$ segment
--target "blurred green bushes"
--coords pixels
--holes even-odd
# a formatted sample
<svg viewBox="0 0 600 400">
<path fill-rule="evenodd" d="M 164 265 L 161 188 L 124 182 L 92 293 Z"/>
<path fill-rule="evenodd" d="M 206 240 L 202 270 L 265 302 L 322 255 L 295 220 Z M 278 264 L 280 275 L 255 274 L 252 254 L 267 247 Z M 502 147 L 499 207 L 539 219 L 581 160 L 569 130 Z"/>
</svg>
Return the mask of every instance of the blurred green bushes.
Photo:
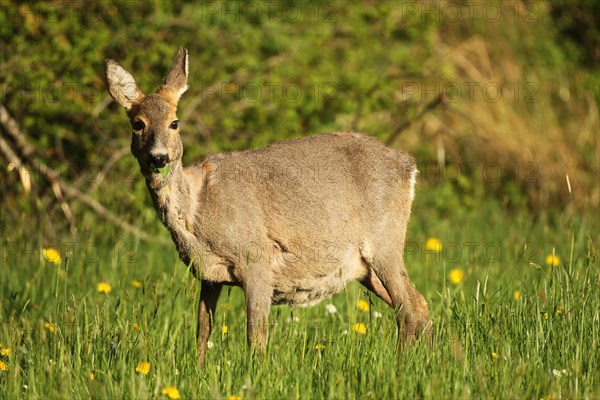
<svg viewBox="0 0 600 400">
<path fill-rule="evenodd" d="M 507 207 L 529 206 L 533 210 L 572 204 L 581 209 L 599 207 L 598 156 L 598 7 L 595 1 L 563 2 L 450 2 L 446 1 L 326 2 L 181 2 L 85 1 L 29 2 L 2 1 L 0 10 L 1 100 L 38 150 L 37 156 L 84 190 L 102 189 L 101 200 L 119 215 L 134 214 L 142 225 L 155 220 L 153 211 L 141 206 L 149 202 L 132 156 L 117 158 L 105 181 L 96 184 L 94 171 L 101 170 L 114 153 L 129 146 L 130 128 L 124 112 L 108 98 L 103 81 L 104 59 L 114 58 L 131 71 L 145 92 L 156 90 L 179 45 L 190 51 L 190 89 L 180 103 L 179 111 L 187 163 L 197 160 L 207 153 L 259 147 L 284 139 L 321 132 L 352 129 L 366 132 L 416 155 L 425 187 L 437 187 L 442 196 L 427 202 L 444 209 L 478 204 L 493 196 Z M 34 178 L 35 195 L 24 193 L 18 175 L 1 168 L 2 217 L 20 219 L 22 210 L 52 215 L 51 191 L 41 179 Z M 568 193 L 564 175 L 569 174 L 574 192 Z"/>
</svg>

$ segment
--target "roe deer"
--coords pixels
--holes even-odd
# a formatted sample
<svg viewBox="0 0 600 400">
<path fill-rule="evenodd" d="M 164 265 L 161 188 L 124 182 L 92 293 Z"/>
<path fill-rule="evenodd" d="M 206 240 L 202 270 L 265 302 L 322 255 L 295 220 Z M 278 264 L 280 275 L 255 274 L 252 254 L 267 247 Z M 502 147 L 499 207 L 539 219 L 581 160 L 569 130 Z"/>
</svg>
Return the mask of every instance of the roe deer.
<svg viewBox="0 0 600 400">
<path fill-rule="evenodd" d="M 398 349 L 414 340 L 417 335 L 430 330 L 427 302 L 411 284 L 403 262 L 403 246 L 413 198 L 417 171 L 413 157 L 405 152 L 388 148 L 372 137 L 352 132 L 324 134 L 278 143 L 262 149 L 207 156 L 201 163 L 185 168 L 181 165 L 183 149 L 176 113 L 179 98 L 187 90 L 188 52 L 181 47 L 162 85 L 155 93 L 144 95 L 131 74 L 113 60 L 107 60 L 105 70 L 109 93 L 115 101 L 126 109 L 133 129 L 131 149 L 138 162 L 159 217 L 170 232 L 182 261 L 190 266 L 202 285 L 198 313 L 197 342 L 199 364 L 203 363 L 218 298 L 223 285 L 241 286 L 246 298 L 247 338 L 251 348 L 265 352 L 270 304 L 312 305 L 344 289 L 350 281 L 357 280 L 396 310 L 399 333 Z"/>
</svg>

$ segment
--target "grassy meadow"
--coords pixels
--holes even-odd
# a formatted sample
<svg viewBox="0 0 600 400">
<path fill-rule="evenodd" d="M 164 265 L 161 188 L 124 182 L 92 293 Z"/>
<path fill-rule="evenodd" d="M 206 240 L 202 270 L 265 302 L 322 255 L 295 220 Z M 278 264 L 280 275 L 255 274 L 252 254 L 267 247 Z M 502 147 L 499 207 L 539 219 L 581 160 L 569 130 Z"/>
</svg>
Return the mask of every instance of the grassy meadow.
<svg viewBox="0 0 600 400">
<path fill-rule="evenodd" d="M 221 295 L 205 368 L 197 367 L 194 343 L 199 284 L 179 260 L 173 246 L 150 245 L 116 233 L 89 241 L 55 243 L 58 253 L 42 250 L 41 240 L 15 240 L 3 248 L 0 319 L 4 322 L 0 329 L 1 355 L 0 392 L 4 398 L 243 398 L 457 398 L 476 397 L 529 398 L 597 398 L 600 393 L 599 361 L 600 319 L 599 271 L 597 258 L 598 226 L 594 219 L 552 214 L 534 220 L 525 212 L 507 213 L 490 201 L 482 207 L 445 217 L 425 208 L 426 194 L 417 196 L 405 257 L 412 280 L 428 301 L 435 326 L 435 344 L 430 348 L 421 343 L 402 353 L 397 362 L 395 352 L 397 334 L 392 310 L 358 284 L 314 307 L 299 309 L 280 306 L 271 309 L 268 353 L 265 359 L 253 358 L 246 347 L 244 299 L 240 288 L 225 289 Z M 156 234 L 167 237 L 165 228 L 158 227 Z"/>
</svg>

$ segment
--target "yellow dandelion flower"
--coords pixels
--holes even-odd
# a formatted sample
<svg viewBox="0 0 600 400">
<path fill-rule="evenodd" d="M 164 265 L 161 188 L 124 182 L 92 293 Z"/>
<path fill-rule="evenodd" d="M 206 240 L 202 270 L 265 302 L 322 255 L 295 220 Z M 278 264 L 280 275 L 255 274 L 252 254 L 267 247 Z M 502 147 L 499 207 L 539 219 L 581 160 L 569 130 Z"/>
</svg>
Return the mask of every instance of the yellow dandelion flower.
<svg viewBox="0 0 600 400">
<path fill-rule="evenodd" d="M 136 280 L 133 280 L 131 283 L 134 287 L 139 289 L 143 286 L 141 282 Z"/>
<path fill-rule="evenodd" d="M 317 350 L 321 350 L 325 349 L 325 345 L 323 344 L 316 344 L 314 348 Z"/>
<path fill-rule="evenodd" d="M 556 311 L 557 316 L 558 315 L 561 315 L 562 313 L 562 309 L 560 308 L 559 307 Z"/>
<path fill-rule="evenodd" d="M 461 269 L 452 269 L 449 273 L 449 278 L 450 282 L 456 285 L 457 285 L 461 283 L 464 277 L 464 271 Z"/>
<path fill-rule="evenodd" d="M 436 252 L 441 252 L 442 250 L 442 244 L 440 240 L 434 237 L 431 237 L 426 240 L 425 247 L 427 251 Z"/>
<path fill-rule="evenodd" d="M 95 378 L 94 374 L 90 372 L 88 376 L 88 380 L 90 381 L 94 381 L 95 379 Z"/>
<path fill-rule="evenodd" d="M 4 371 L 2 372 L 8 371 L 9 367 L 7 366 L 9 365 L 4 362 L 0 360 L 0 371 Z"/>
<path fill-rule="evenodd" d="M 357 304 L 357 308 L 362 311 L 367 312 L 368 312 L 370 308 L 369 305 L 368 301 L 361 299 L 360 299 Z"/>
<path fill-rule="evenodd" d="M 136 322 L 134 323 L 133 324 L 133 328 L 134 330 L 139 332 L 141 329 L 140 325 Z"/>
<path fill-rule="evenodd" d="M 181 398 L 180 394 L 178 390 L 178 389 L 173 386 L 169 386 L 162 389 L 161 393 L 171 399 L 176 400 Z"/>
<path fill-rule="evenodd" d="M 550 317 L 549 316 L 548 312 L 546 312 L 544 313 L 544 317 L 546 320 Z"/>
<path fill-rule="evenodd" d="M 51 333 L 55 333 L 56 329 L 56 327 L 54 323 L 46 322 L 44 322 L 44 327 Z"/>
<path fill-rule="evenodd" d="M 230 395 L 228 398 L 228 400 L 242 400 L 242 397 L 238 395 Z"/>
<path fill-rule="evenodd" d="M 10 357 L 11 353 L 11 352 L 10 348 L 6 347 L 1 347 L 0 350 L 0 355 L 3 356 Z"/>
<path fill-rule="evenodd" d="M 150 362 L 142 361 L 144 362 L 141 362 L 136 366 L 135 371 L 141 374 L 142 375 L 147 375 L 150 371 L 151 366 Z"/>
<path fill-rule="evenodd" d="M 223 325 L 222 324 L 221 331 L 223 334 L 227 334 L 229 331 L 229 330 L 227 325 Z"/>
<path fill-rule="evenodd" d="M 112 288 L 109 283 L 104 282 L 100 282 L 97 286 L 97 291 L 100 293 L 105 293 L 107 294 L 111 292 Z"/>
<path fill-rule="evenodd" d="M 558 266 L 560 262 L 560 258 L 557 256 L 553 254 L 550 254 L 546 256 L 545 261 L 548 266 L 550 266 L 554 267 Z"/>
<path fill-rule="evenodd" d="M 54 248 L 50 247 L 42 249 L 42 254 L 43 258 L 47 261 L 59 265 L 62 259 L 60 254 L 58 250 Z"/>
<path fill-rule="evenodd" d="M 361 323 L 357 323 L 353 325 L 352 328 L 353 331 L 361 334 L 365 334 L 367 330 L 367 328 L 365 324 Z"/>
<path fill-rule="evenodd" d="M 514 297 L 515 301 L 518 301 L 520 297 L 520 291 L 518 290 L 514 292 Z"/>
<path fill-rule="evenodd" d="M 497 359 L 498 357 L 498 353 L 494 352 L 492 352 L 491 355 L 493 359 Z"/>
</svg>

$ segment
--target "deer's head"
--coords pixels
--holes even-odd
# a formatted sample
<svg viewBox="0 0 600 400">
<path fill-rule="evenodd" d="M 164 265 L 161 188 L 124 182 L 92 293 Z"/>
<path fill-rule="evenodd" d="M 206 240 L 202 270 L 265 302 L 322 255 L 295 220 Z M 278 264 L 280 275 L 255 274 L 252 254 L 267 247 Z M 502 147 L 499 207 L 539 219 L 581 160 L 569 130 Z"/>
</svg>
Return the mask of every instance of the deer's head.
<svg viewBox="0 0 600 400">
<path fill-rule="evenodd" d="M 132 126 L 132 138 L 131 149 L 133 154 L 138 160 L 141 171 L 146 178 L 157 179 L 164 179 L 173 163 L 179 166 L 183 152 L 183 148 L 179 133 L 179 125 L 176 113 L 179 98 L 187 89 L 188 65 L 188 54 L 186 49 L 180 48 L 172 66 L 165 78 L 162 85 L 155 93 L 144 95 L 139 88 L 133 75 L 115 61 L 110 59 L 106 61 L 105 73 L 109 92 L 113 99 L 126 109 Z"/>
</svg>

